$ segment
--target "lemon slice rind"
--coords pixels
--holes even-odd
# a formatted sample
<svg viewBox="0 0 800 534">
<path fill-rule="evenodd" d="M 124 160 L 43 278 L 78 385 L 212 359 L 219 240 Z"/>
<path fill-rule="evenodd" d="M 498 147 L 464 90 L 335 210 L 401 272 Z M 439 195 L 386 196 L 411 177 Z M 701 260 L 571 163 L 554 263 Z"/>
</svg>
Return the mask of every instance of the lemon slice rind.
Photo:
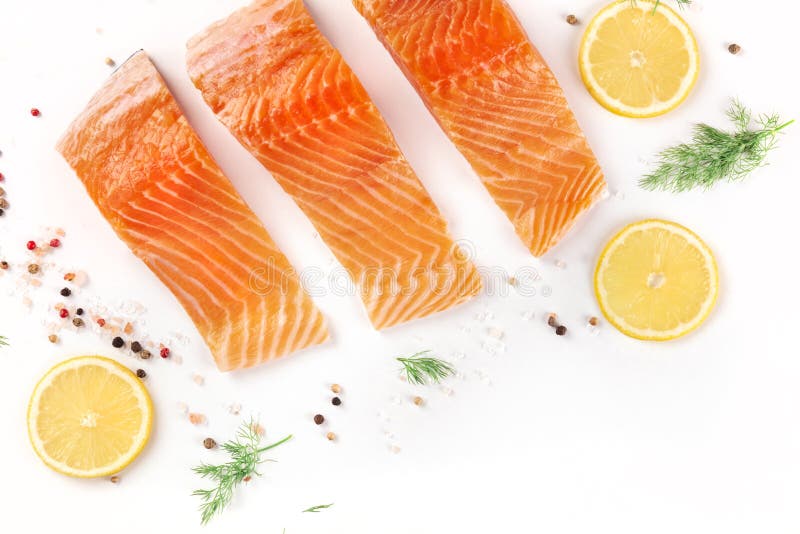
<svg viewBox="0 0 800 534">
<path fill-rule="evenodd" d="M 64 361 L 51 368 L 39 381 L 35 387 L 28 406 L 27 419 L 29 438 L 36 454 L 47 466 L 60 473 L 79 478 L 93 478 L 111 475 L 119 472 L 126 467 L 140 454 L 147 442 L 152 428 L 153 412 L 152 401 L 145 387 L 132 371 L 111 359 L 99 356 L 81 356 Z M 111 463 L 88 469 L 78 469 L 56 459 L 47 453 L 42 439 L 38 432 L 36 423 L 40 411 L 39 401 L 43 393 L 61 373 L 87 365 L 95 365 L 122 379 L 130 385 L 142 412 L 142 421 L 132 441 L 131 447 Z"/>
<path fill-rule="evenodd" d="M 655 219 L 648 219 L 627 225 L 610 240 L 601 253 L 594 275 L 595 294 L 602 313 L 610 323 L 627 336 L 637 339 L 653 341 L 667 341 L 687 335 L 699 327 L 707 318 L 715 306 L 719 290 L 719 277 L 716 262 L 710 249 L 699 236 L 684 226 L 670 221 Z M 698 312 L 691 320 L 680 323 L 676 328 L 669 330 L 660 330 L 649 328 L 640 328 L 630 324 L 625 318 L 612 311 L 608 302 L 608 294 L 603 282 L 602 274 L 608 266 L 614 250 L 624 245 L 626 238 L 636 232 L 643 232 L 651 229 L 662 229 L 679 235 L 685 239 L 688 244 L 700 252 L 705 261 L 710 280 L 709 291 Z"/>
<path fill-rule="evenodd" d="M 632 2 L 617 0 L 597 13 L 587 27 L 580 46 L 579 57 L 579 67 L 581 76 L 587 88 L 598 103 L 615 114 L 633 118 L 649 118 L 664 114 L 676 108 L 688 97 L 698 78 L 700 61 L 697 43 L 692 31 L 682 17 L 674 10 L 661 2 L 657 9 L 683 34 L 689 54 L 689 63 L 687 71 L 682 80 L 679 88 L 671 99 L 664 101 L 658 101 L 647 107 L 633 107 L 610 95 L 592 73 L 590 55 L 593 42 L 597 39 L 597 33 L 603 22 L 626 9 L 639 9 L 649 16 L 656 5 L 652 0 L 639 0 Z"/>
</svg>

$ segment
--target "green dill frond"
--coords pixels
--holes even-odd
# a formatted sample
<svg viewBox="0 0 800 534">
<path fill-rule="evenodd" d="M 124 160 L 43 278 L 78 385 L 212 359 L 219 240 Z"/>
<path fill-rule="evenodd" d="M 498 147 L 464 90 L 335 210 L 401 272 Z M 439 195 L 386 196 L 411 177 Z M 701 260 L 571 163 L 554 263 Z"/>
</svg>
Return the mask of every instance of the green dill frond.
<svg viewBox="0 0 800 534">
<path fill-rule="evenodd" d="M 675 0 L 678 7 L 681 9 L 692 4 L 692 0 Z M 657 9 L 661 2 L 661 0 L 656 0 L 653 9 L 653 13 Z M 636 4 L 636 0 L 630 0 L 631 4 L 634 5 Z"/>
<path fill-rule="evenodd" d="M 288 441 L 292 435 L 265 447 L 260 447 L 261 437 L 257 430 L 257 423 L 251 419 L 250 423 L 242 424 L 235 438 L 222 444 L 221 449 L 229 454 L 230 460 L 226 463 L 215 465 L 203 463 L 193 468 L 194 472 L 202 477 L 216 482 L 216 487 L 209 489 L 197 489 L 191 495 L 200 497 L 202 502 L 200 507 L 202 524 L 206 524 L 215 516 L 221 513 L 232 500 L 235 488 L 250 477 L 261 476 L 257 469 L 258 465 L 266 461 L 272 461 L 261 459 L 262 453 Z"/>
<path fill-rule="evenodd" d="M 8 341 L 6 337 L 4 336 L 0 336 L 0 346 L 8 346 Z"/>
<path fill-rule="evenodd" d="M 326 509 L 332 507 L 334 503 L 329 503 L 331 504 L 318 505 L 310 507 L 307 509 L 303 510 L 303 513 L 317 513 L 321 511 L 322 509 Z"/>
<path fill-rule="evenodd" d="M 795 121 L 782 122 L 777 114 L 759 116 L 755 121 L 752 112 L 737 100 L 733 100 L 726 114 L 734 127 L 734 131 L 724 131 L 705 124 L 695 124 L 691 141 L 665 149 L 658 156 L 659 160 L 656 168 L 640 180 L 639 185 L 645 189 L 681 192 L 696 188 L 708 189 L 722 181 L 732 182 L 742 180 L 759 167 L 766 165 L 766 159 L 770 151 L 776 147 L 778 138 L 777 134 Z M 751 129 L 754 121 L 759 127 Z"/>
<path fill-rule="evenodd" d="M 403 365 L 403 369 L 409 382 L 418 385 L 423 385 L 430 381 L 436 383 L 453 374 L 455 370 L 449 363 L 439 359 L 425 355 L 430 354 L 431 350 L 426 350 L 417 353 L 409 357 L 399 357 L 395 359 Z"/>
</svg>

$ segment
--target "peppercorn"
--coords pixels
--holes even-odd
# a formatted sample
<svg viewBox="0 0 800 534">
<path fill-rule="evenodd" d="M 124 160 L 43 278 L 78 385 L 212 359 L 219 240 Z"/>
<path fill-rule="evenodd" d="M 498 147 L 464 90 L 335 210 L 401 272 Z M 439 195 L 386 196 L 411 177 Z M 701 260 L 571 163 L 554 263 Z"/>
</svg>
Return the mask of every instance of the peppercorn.
<svg viewBox="0 0 800 534">
<path fill-rule="evenodd" d="M 69 297 L 71 294 L 72 293 L 70 289 L 66 287 L 61 289 L 60 294 L 65 297 Z"/>
<path fill-rule="evenodd" d="M 61 243 L 59 239 L 55 238 L 50 240 L 49 245 L 54 248 L 56 248 L 60 247 Z"/>
<path fill-rule="evenodd" d="M 588 323 L 592 326 L 597 326 L 599 321 L 597 317 L 593 316 L 589 318 Z"/>
<path fill-rule="evenodd" d="M 729 53 L 736 55 L 737 54 L 741 51 L 741 46 L 735 43 L 733 43 L 728 46 L 728 49 Z"/>
<path fill-rule="evenodd" d="M 203 446 L 207 449 L 211 449 L 215 448 L 217 444 L 215 440 L 212 438 L 208 437 L 203 440 Z"/>
<path fill-rule="evenodd" d="M 112 342 L 112 346 L 116 348 L 122 348 L 125 344 L 124 340 L 121 337 L 117 336 L 113 338 Z"/>
<path fill-rule="evenodd" d="M 32 108 L 30 111 L 30 112 L 33 117 L 37 117 L 41 115 L 41 111 L 37 108 Z"/>
<path fill-rule="evenodd" d="M 340 398 L 338 397 L 333 397 L 331 401 L 331 402 L 334 406 L 338 406 L 342 404 L 342 402 Z"/>
<path fill-rule="evenodd" d="M 69 313 L 67 309 L 65 308 L 61 308 L 59 311 L 59 316 L 62 318 L 67 318 L 69 315 Z"/>
<path fill-rule="evenodd" d="M 327 439 L 330 441 L 332 441 L 336 439 L 336 435 L 332 432 L 328 432 L 326 435 Z"/>
<path fill-rule="evenodd" d="M 341 386 L 338 384 L 332 384 L 330 388 L 333 393 L 340 393 L 341 389 Z"/>
<path fill-rule="evenodd" d="M 48 337 L 48 340 L 52 343 L 56 343 L 58 340 L 58 336 L 54 334 L 50 334 Z"/>
<path fill-rule="evenodd" d="M 116 484 L 120 481 L 120 477 L 116 475 L 114 475 L 110 477 L 110 482 Z"/>
<path fill-rule="evenodd" d="M 76 314 L 79 315 L 79 316 L 84 314 L 84 309 L 79 307 L 79 308 L 76 309 Z"/>
<path fill-rule="evenodd" d="M 0 269 L 5 270 L 9 269 L 9 265 L 7 261 L 3 260 L 4 261 L 0 261 Z"/>
<path fill-rule="evenodd" d="M 0 197 L 1 197 L 5 196 L 6 192 L 5 191 L 1 186 L 0 189 Z"/>
<path fill-rule="evenodd" d="M 37 274 L 40 270 L 40 266 L 37 264 L 29 264 L 28 267 L 28 272 L 31 274 Z"/>
<path fill-rule="evenodd" d="M 106 323 L 104 319 L 100 318 L 97 319 L 97 323 L 100 327 L 104 327 Z"/>
<path fill-rule="evenodd" d="M 141 352 L 143 347 L 142 346 L 139 341 L 135 341 L 131 343 L 131 351 L 135 353 L 137 353 Z"/>
<path fill-rule="evenodd" d="M 74 280 L 75 278 L 75 274 L 73 273 L 66 273 L 64 276 L 64 280 L 70 282 Z"/>
<path fill-rule="evenodd" d="M 147 373 L 142 369 L 137 369 L 136 374 L 138 378 L 142 379 L 146 377 L 147 375 Z"/>
<path fill-rule="evenodd" d="M 116 66 L 116 65 L 115 61 L 111 58 L 110 57 L 106 57 L 104 61 L 107 66 L 112 67 Z"/>
<path fill-rule="evenodd" d="M 84 322 L 81 318 L 77 317 L 74 317 L 72 321 L 74 326 L 78 327 L 82 327 L 84 326 Z"/>
<path fill-rule="evenodd" d="M 160 351 L 160 356 L 165 359 L 169 357 L 170 353 L 170 349 L 166 347 L 162 347 Z"/>
<path fill-rule="evenodd" d="M 565 326 L 561 325 L 556 328 L 556 333 L 558 336 L 562 336 L 566 334 L 567 330 L 567 329 Z"/>
<path fill-rule="evenodd" d="M 579 21 L 575 15 L 571 14 L 566 17 L 566 22 L 571 25 L 575 25 L 579 23 Z"/>
<path fill-rule="evenodd" d="M 547 324 L 552 327 L 558 326 L 557 325 L 557 315 L 551 312 L 548 316 Z"/>
<path fill-rule="evenodd" d="M 2 174 L 4 173 L 0 173 L 0 182 L 3 182 L 5 180 L 5 176 Z"/>
<path fill-rule="evenodd" d="M 413 403 L 417 406 L 421 406 L 424 402 L 423 398 L 419 396 L 415 396 L 413 399 Z"/>
<path fill-rule="evenodd" d="M 4 198 L 0 198 L 0 209 L 6 209 L 10 206 L 9 205 L 8 201 Z"/>
<path fill-rule="evenodd" d="M 142 359 L 146 360 L 151 358 L 151 352 L 147 350 L 142 350 L 139 355 L 141 359 Z"/>
<path fill-rule="evenodd" d="M 319 414 L 316 414 L 313 419 L 315 423 L 315 424 L 320 425 L 324 422 L 325 419 L 323 415 Z"/>
<path fill-rule="evenodd" d="M 5 212 L 4 210 L 0 209 L 0 217 L 4 216 Z"/>
<path fill-rule="evenodd" d="M 35 242 L 35 241 L 30 240 L 32 241 L 28 241 L 26 244 L 27 249 L 32 251 L 32 250 L 36 249 L 37 246 Z"/>
</svg>

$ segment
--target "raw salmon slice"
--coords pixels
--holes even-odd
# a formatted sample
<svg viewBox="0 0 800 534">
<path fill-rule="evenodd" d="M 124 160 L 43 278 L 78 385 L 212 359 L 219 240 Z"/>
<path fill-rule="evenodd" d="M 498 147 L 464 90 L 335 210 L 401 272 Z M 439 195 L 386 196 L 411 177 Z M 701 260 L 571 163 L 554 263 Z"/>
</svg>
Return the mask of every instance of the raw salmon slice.
<svg viewBox="0 0 800 534">
<path fill-rule="evenodd" d="M 77 173 L 96 205 L 122 240 L 167 285 L 189 315 L 208 345 L 221 371 L 251 366 L 327 340 L 328 334 L 323 317 L 300 286 L 298 277 L 259 221 L 220 170 L 186 120 L 161 77 L 145 53 L 139 52 L 121 66 L 106 82 L 58 143 L 57 149 Z"/>
<path fill-rule="evenodd" d="M 301 0 L 259 0 L 217 23 L 189 41 L 187 63 L 191 78 L 217 116 L 271 173 L 310 218 L 329 247 L 354 280 L 373 326 L 380 329 L 452 307 L 474 296 L 482 286 L 475 266 L 459 251 L 448 234 L 445 221 L 399 149 L 386 123 L 341 55 L 318 30 Z"/>
<path fill-rule="evenodd" d="M 518 235 L 533 254 L 539 257 L 558 242 L 574 223 L 577 217 L 596 201 L 606 187 L 601 170 L 569 107 L 557 80 L 526 34 L 510 7 L 502 0 L 353 0 L 354 5 L 366 19 L 414 86 L 445 132 L 473 167 L 496 202 L 512 222 Z"/>
</svg>

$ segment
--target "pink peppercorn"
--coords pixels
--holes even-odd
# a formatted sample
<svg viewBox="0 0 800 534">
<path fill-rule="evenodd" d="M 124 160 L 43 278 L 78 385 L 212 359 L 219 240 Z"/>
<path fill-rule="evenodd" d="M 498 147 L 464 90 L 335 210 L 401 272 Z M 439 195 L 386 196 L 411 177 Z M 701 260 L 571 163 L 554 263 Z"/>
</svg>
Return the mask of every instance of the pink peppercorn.
<svg viewBox="0 0 800 534">
<path fill-rule="evenodd" d="M 37 108 L 32 108 L 30 111 L 31 115 L 35 117 L 41 116 L 40 115 L 41 113 L 39 109 Z"/>
<path fill-rule="evenodd" d="M 61 243 L 59 239 L 55 238 L 49 242 L 50 247 L 51 247 L 55 248 L 60 247 Z"/>
<path fill-rule="evenodd" d="M 59 316 L 62 318 L 67 318 L 69 314 L 68 310 L 65 308 L 63 308 L 59 310 Z"/>
<path fill-rule="evenodd" d="M 170 353 L 170 349 L 166 347 L 163 347 L 160 351 L 160 356 L 165 359 L 169 357 Z"/>
<path fill-rule="evenodd" d="M 106 323 L 106 322 L 104 319 L 100 318 L 98 320 L 97 318 L 97 323 L 100 327 L 104 327 Z"/>
<path fill-rule="evenodd" d="M 28 241 L 26 245 L 27 249 L 32 251 L 32 250 L 36 249 L 37 246 L 35 242 L 35 241 L 30 240 L 32 241 Z"/>
<path fill-rule="evenodd" d="M 5 180 L 5 176 L 2 174 L 4 173 L 0 173 L 0 182 L 3 182 Z"/>
</svg>

